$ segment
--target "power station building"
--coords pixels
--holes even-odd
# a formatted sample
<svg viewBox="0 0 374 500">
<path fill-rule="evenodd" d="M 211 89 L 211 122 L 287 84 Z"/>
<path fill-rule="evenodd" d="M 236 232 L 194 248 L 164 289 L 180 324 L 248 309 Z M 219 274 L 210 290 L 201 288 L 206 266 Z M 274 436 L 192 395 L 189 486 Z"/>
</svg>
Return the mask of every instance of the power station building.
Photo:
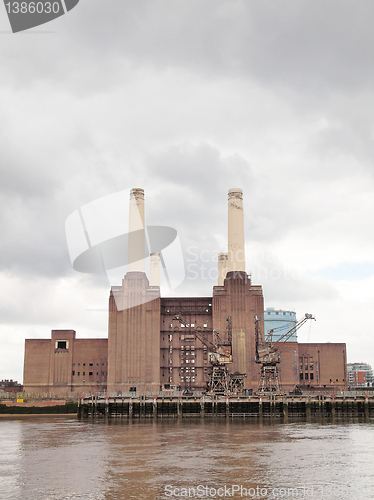
<svg viewBox="0 0 374 500">
<path fill-rule="evenodd" d="M 105 391 L 109 394 L 120 394 L 132 391 L 143 393 L 157 393 L 164 389 L 180 389 L 205 390 L 210 375 L 209 344 L 213 344 L 216 338 L 230 338 L 232 349 L 232 361 L 228 365 L 230 372 L 244 375 L 244 390 L 256 392 L 260 377 L 260 365 L 255 362 L 256 336 L 256 317 L 262 335 L 266 334 L 264 326 L 264 304 L 262 286 L 251 283 L 251 277 L 245 272 L 245 259 L 243 209 L 243 198 L 241 189 L 230 189 L 228 195 L 228 252 L 218 255 L 218 285 L 214 286 L 210 297 L 160 297 L 160 268 L 162 260 L 159 253 L 151 254 L 149 280 L 145 271 L 145 246 L 144 190 L 132 189 L 130 197 L 130 210 L 127 271 L 120 285 L 112 287 L 109 298 L 108 338 L 96 339 L 77 339 L 74 330 L 53 330 L 50 339 L 27 339 L 25 343 L 24 378 L 24 391 L 31 393 L 52 393 L 59 395 L 99 393 Z M 281 344 L 280 383 L 286 392 L 298 386 L 330 390 L 347 388 L 346 346 L 342 343 L 301 344 L 296 341 L 296 337 L 291 337 L 289 341 Z M 291 323 L 296 322 L 295 312 L 290 312 L 286 319 Z"/>
</svg>

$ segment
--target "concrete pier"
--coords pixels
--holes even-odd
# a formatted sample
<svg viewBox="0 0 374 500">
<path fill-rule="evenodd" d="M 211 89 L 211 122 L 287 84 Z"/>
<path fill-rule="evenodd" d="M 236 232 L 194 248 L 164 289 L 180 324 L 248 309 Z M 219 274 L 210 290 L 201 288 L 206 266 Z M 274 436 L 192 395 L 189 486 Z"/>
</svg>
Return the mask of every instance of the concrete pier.
<svg viewBox="0 0 374 500">
<path fill-rule="evenodd" d="M 368 420 L 374 417 L 374 396 L 366 397 L 362 396 L 346 397 L 315 395 L 317 396 L 277 396 L 273 395 L 261 397 L 257 396 L 213 396 L 203 395 L 199 396 L 165 395 L 135 396 L 99 397 L 82 398 L 79 403 L 78 412 L 78 418 L 166 418 L 170 417 L 181 418 L 197 417 L 201 418 L 212 417 L 217 418 L 246 417 L 273 417 L 287 419 L 293 417 L 305 417 L 308 421 L 314 418 L 362 417 Z"/>
</svg>

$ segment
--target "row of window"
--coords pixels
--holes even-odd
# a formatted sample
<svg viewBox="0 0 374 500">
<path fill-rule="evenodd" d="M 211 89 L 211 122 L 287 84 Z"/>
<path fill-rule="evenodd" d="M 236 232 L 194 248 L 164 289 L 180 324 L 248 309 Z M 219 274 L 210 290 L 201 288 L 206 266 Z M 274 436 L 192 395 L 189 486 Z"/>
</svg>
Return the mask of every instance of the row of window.
<svg viewBox="0 0 374 500">
<path fill-rule="evenodd" d="M 308 371 L 308 368 L 311 372 L 312 371 L 314 370 L 314 366 L 312 363 L 311 365 L 300 365 L 300 371 L 303 371 L 303 366 L 304 366 L 304 370 L 307 371 Z"/>
<path fill-rule="evenodd" d="M 181 324 L 180 325 L 181 329 L 182 328 L 195 327 L 195 323 L 190 323 L 192 324 L 185 324 L 187 325 Z M 208 327 L 208 323 L 203 323 L 203 328 L 207 328 Z M 170 323 L 169 326 L 169 328 L 173 328 L 173 323 Z M 178 326 L 179 326 L 179 325 L 175 325 Z"/>
<path fill-rule="evenodd" d="M 291 312 L 279 311 L 275 311 L 275 315 L 282 315 L 280 314 L 287 315 L 292 315 L 292 313 Z M 274 316 L 274 311 L 266 311 L 267 316 L 268 315 L 272 315 L 273 314 Z"/>
<path fill-rule="evenodd" d="M 181 382 L 195 382 L 195 376 L 181 376 L 180 379 Z M 169 383 L 171 383 L 173 382 L 173 378 L 171 375 L 169 378 Z"/>
<path fill-rule="evenodd" d="M 191 350 L 191 355 L 193 356 L 194 354 L 194 352 L 192 352 L 195 349 L 194 346 L 185 346 L 187 347 L 182 346 L 180 347 L 181 353 L 182 356 L 186 350 L 185 355 L 189 355 L 190 353 L 189 351 Z M 173 352 L 173 348 L 171 345 L 169 348 L 169 353 L 171 353 Z"/>
<path fill-rule="evenodd" d="M 181 373 L 188 372 L 193 372 L 194 374 L 195 370 L 195 367 L 181 367 L 180 369 Z M 173 367 L 169 367 L 168 370 L 169 373 L 172 373 L 173 371 Z"/>
<path fill-rule="evenodd" d="M 91 371 L 89 371 L 88 374 L 89 376 L 93 376 L 93 372 Z M 77 376 L 81 376 L 81 372 L 79 370 L 77 373 Z M 86 372 L 84 370 L 82 373 L 82 376 L 85 376 Z M 101 375 L 104 376 L 106 375 L 105 372 L 101 372 Z M 73 370 L 72 373 L 73 376 L 75 376 L 75 370 Z M 99 376 L 99 372 L 96 372 L 96 376 Z"/>
<path fill-rule="evenodd" d="M 191 358 L 185 358 L 183 357 L 180 359 L 181 363 L 195 363 L 195 359 L 194 358 L 190 359 Z M 171 358 L 169 358 L 169 364 L 173 364 L 173 359 Z"/>
</svg>

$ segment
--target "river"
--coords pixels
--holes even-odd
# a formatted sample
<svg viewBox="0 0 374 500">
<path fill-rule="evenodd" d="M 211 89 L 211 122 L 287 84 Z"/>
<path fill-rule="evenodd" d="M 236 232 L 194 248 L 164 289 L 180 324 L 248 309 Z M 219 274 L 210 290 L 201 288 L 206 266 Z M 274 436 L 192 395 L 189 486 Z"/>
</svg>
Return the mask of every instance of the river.
<svg viewBox="0 0 374 500">
<path fill-rule="evenodd" d="M 285 423 L 273 420 L 259 422 L 255 419 L 215 420 L 173 419 L 97 422 L 78 420 L 74 417 L 5 417 L 0 420 L 0 500 L 162 500 L 184 498 L 210 499 L 215 498 L 301 498 L 350 500 L 354 499 L 365 500 L 374 498 L 374 424 L 355 421 L 332 423 L 327 421 L 311 423 L 300 421 Z"/>
</svg>

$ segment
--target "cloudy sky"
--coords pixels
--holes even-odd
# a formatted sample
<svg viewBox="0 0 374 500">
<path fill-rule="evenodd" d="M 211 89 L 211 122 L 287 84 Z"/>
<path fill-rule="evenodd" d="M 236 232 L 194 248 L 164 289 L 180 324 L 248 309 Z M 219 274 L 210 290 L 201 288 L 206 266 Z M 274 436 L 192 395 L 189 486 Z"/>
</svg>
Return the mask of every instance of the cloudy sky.
<svg viewBox="0 0 374 500">
<path fill-rule="evenodd" d="M 268 0 L 81 0 L 73 10 L 53 22 L 13 35 L 4 8 L 0 13 L 0 170 L 0 226 L 1 230 L 0 279 L 0 378 L 23 379 L 24 339 L 49 337 L 52 329 L 73 328 L 79 337 L 107 337 L 107 306 L 110 285 L 104 276 L 77 273 L 72 267 L 66 243 L 65 220 L 77 208 L 122 189 L 141 187 L 145 189 L 147 223 L 167 225 L 177 229 L 184 253 L 186 278 L 174 295 L 210 295 L 215 280 L 216 254 L 227 249 L 227 189 L 241 187 L 244 193 L 247 271 L 252 274 L 252 282 L 263 286 L 266 307 L 294 309 L 300 319 L 306 311 L 315 315 L 317 321 L 299 331 L 299 341 L 347 342 L 348 362 L 362 361 L 374 364 L 374 328 L 370 320 L 374 296 L 374 246 L 373 242 L 374 184 L 374 4 L 368 1 Z"/>
</svg>

